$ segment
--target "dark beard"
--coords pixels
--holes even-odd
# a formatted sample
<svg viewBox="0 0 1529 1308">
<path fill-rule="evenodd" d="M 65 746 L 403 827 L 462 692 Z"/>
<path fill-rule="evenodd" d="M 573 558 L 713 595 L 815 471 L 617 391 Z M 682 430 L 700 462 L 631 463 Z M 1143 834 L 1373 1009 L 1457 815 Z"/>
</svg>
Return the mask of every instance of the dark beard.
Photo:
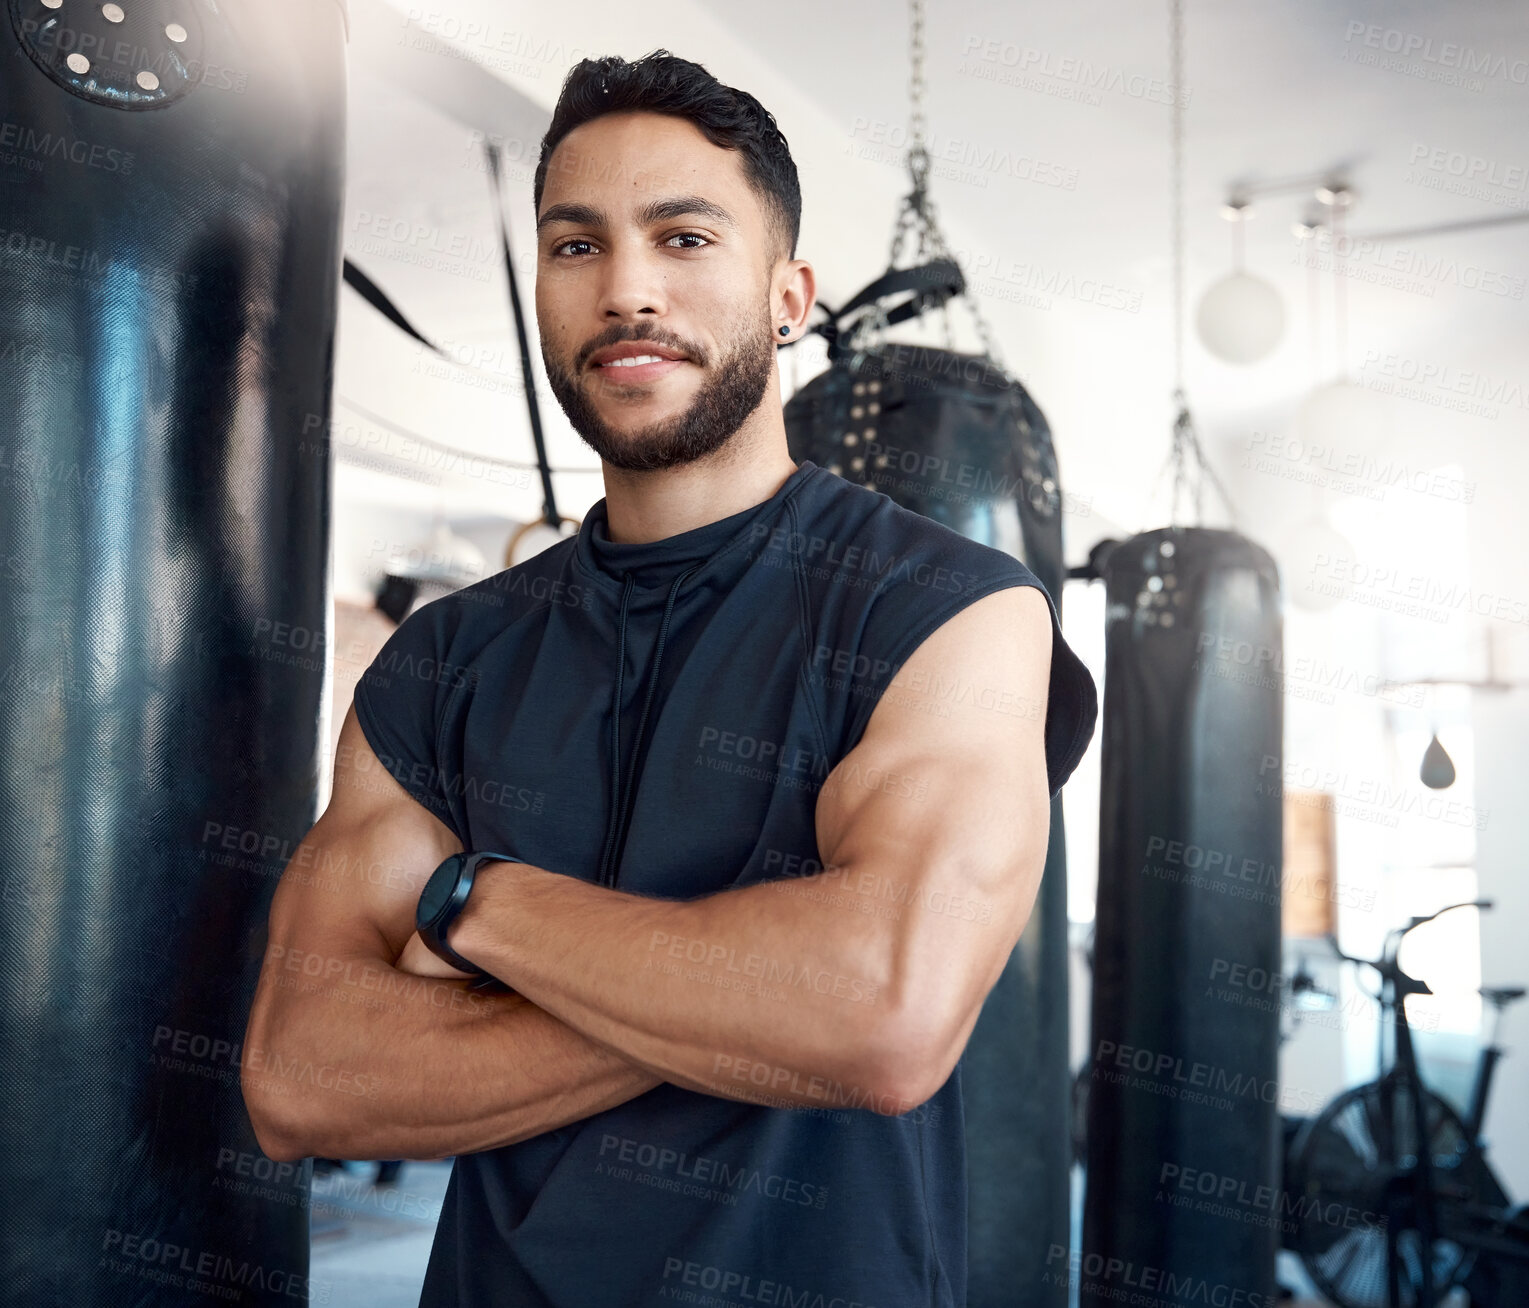
<svg viewBox="0 0 1529 1308">
<path fill-rule="evenodd" d="M 717 365 L 685 413 L 628 433 L 615 431 L 602 418 L 589 399 L 584 384 L 557 361 L 550 359 L 543 344 L 543 359 L 551 389 L 576 432 L 607 465 L 630 471 L 654 471 L 685 465 L 705 458 L 723 448 L 760 404 L 770 379 L 775 346 L 764 333 L 740 323 L 734 334 L 739 346 Z M 596 374 L 592 385 L 619 386 L 618 382 Z"/>
</svg>

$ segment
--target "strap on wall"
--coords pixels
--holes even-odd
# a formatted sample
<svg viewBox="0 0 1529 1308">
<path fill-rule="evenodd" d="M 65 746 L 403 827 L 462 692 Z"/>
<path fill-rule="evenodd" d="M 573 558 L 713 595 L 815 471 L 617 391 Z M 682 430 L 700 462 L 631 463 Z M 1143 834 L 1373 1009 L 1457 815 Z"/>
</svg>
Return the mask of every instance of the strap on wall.
<svg viewBox="0 0 1529 1308">
<path fill-rule="evenodd" d="M 494 142 L 486 141 L 485 145 L 495 210 L 521 361 L 522 374 L 530 424 L 544 496 L 542 522 L 559 532 L 565 520 L 558 512 L 537 400 L 525 318 L 516 278 L 506 216 L 500 188 L 498 150 Z M 345 257 L 343 263 L 343 280 L 374 308 L 402 331 L 442 358 L 451 359 L 451 355 L 417 329 L 389 296 L 349 258 Z"/>
</svg>

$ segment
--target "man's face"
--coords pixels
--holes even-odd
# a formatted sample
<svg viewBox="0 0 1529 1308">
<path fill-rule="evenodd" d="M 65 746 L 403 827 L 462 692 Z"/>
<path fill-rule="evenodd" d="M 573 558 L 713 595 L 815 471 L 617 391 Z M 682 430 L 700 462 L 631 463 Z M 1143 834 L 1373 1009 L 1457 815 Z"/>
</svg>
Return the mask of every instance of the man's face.
<svg viewBox="0 0 1529 1308">
<path fill-rule="evenodd" d="M 543 359 L 551 387 L 575 430 L 608 465 L 649 472 L 693 462 L 723 448 L 758 407 L 775 375 L 770 285 L 774 256 L 761 205 L 743 178 L 737 153 L 714 146 L 687 120 L 651 113 L 622 113 L 587 122 L 564 138 L 549 161 L 539 218 L 536 305 Z M 674 357 L 646 363 L 614 363 L 602 357 L 612 346 L 634 352 L 633 342 Z"/>
</svg>

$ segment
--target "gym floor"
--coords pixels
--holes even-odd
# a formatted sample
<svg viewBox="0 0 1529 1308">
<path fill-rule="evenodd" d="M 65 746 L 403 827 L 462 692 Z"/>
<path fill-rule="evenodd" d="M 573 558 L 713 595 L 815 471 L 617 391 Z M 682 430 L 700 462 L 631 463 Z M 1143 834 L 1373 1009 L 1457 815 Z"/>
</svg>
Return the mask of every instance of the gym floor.
<svg viewBox="0 0 1529 1308">
<path fill-rule="evenodd" d="M 314 1300 L 336 1308 L 417 1308 L 435 1228 L 450 1175 L 451 1161 L 405 1162 L 394 1184 L 375 1186 L 376 1163 L 348 1163 L 345 1171 L 314 1176 L 310 1214 L 312 1237 L 310 1271 Z M 1326 1301 L 1312 1295 L 1293 1256 L 1282 1252 L 1279 1261 L 1280 1279 L 1298 1290 L 1300 1297 L 1286 1302 L 1287 1308 L 1327 1308 Z M 1081 1188 L 1075 1171 L 1073 1244 L 1079 1245 L 1081 1217 Z"/>
<path fill-rule="evenodd" d="M 376 1163 L 347 1163 L 346 1171 L 314 1176 L 310 1211 L 311 1239 L 310 1277 L 313 1301 L 327 1304 L 329 1308 L 417 1308 L 436 1225 L 450 1176 L 451 1162 L 405 1162 L 392 1185 L 375 1186 Z"/>
</svg>

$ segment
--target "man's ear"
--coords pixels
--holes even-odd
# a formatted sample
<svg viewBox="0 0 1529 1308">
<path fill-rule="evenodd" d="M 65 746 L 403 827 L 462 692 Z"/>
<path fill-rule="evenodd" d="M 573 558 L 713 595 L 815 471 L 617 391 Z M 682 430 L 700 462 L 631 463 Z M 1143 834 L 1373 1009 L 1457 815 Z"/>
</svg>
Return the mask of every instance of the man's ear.
<svg viewBox="0 0 1529 1308">
<path fill-rule="evenodd" d="M 777 271 L 772 302 L 776 308 L 771 321 L 791 325 L 793 338 L 800 338 L 816 302 L 816 281 L 812 265 L 806 259 L 787 260 Z"/>
</svg>

